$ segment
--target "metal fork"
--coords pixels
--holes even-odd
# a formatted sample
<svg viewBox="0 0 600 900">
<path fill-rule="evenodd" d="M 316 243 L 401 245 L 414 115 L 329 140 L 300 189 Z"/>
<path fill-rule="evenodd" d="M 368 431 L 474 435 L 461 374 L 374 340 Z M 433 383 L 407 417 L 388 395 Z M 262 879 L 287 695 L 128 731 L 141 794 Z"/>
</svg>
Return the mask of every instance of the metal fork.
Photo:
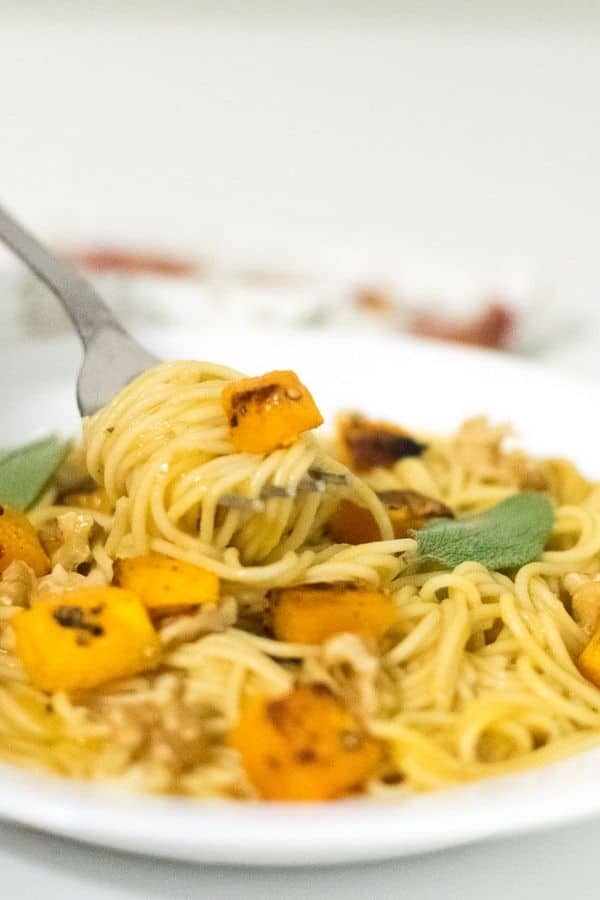
<svg viewBox="0 0 600 900">
<path fill-rule="evenodd" d="M 52 291 L 64 307 L 81 339 L 84 349 L 84 358 L 77 382 L 77 404 L 82 417 L 92 415 L 111 400 L 115 394 L 145 370 L 158 364 L 161 360 L 149 352 L 129 335 L 91 284 L 72 266 L 55 255 L 0 206 L 0 238 Z M 266 484 L 258 498 L 247 498 L 241 495 L 231 494 L 221 498 L 220 505 L 235 508 L 261 509 L 264 500 L 276 497 L 292 497 L 299 493 L 325 492 L 328 485 L 346 485 L 345 476 L 315 468 L 296 485 L 284 487 Z"/>
<path fill-rule="evenodd" d="M 63 305 L 80 337 L 84 347 L 84 358 L 77 382 L 77 402 L 82 417 L 96 412 L 130 381 L 147 369 L 161 361 L 135 341 L 125 330 L 92 285 L 68 263 L 58 258 L 34 237 L 0 206 L 0 238 L 50 289 Z"/>
</svg>

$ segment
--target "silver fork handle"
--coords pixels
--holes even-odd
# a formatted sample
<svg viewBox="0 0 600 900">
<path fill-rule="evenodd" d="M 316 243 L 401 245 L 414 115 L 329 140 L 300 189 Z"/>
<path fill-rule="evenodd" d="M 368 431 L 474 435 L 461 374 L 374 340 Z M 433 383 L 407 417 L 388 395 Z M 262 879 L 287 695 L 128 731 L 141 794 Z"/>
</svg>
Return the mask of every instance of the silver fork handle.
<svg viewBox="0 0 600 900">
<path fill-rule="evenodd" d="M 59 259 L 49 252 L 0 205 L 0 239 L 17 254 L 26 265 L 36 273 L 58 298 L 67 312 L 86 347 L 96 333 L 106 328 L 123 333 L 124 330 L 109 308 L 90 283 L 69 264 Z"/>
</svg>

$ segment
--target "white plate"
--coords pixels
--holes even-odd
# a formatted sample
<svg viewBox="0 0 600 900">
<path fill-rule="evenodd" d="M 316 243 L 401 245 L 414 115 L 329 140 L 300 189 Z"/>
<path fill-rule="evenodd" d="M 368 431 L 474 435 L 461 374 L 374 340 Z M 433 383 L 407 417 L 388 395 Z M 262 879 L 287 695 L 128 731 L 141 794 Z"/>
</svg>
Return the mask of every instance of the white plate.
<svg viewBox="0 0 600 900">
<path fill-rule="evenodd" d="M 0 815 L 6 819 L 88 842 L 134 852 L 202 862 L 278 865 L 359 861 L 412 854 L 481 839 L 540 828 L 600 814 L 600 749 L 523 775 L 502 778 L 393 803 L 370 803 L 358 800 L 329 805 L 303 806 L 219 803 L 136 796 L 0 767 Z M 593 413 L 600 405 L 598 386 L 504 357 L 400 338 L 313 335 L 247 331 L 239 334 L 215 332 L 200 337 L 181 334 L 148 337 L 148 343 L 165 356 L 207 358 L 256 373 L 272 368 L 295 367 L 313 390 L 326 416 L 348 407 L 390 417 L 412 427 L 444 431 L 452 429 L 466 416 L 484 412 L 497 421 L 512 420 L 526 446 L 534 451 L 570 455 L 592 474 L 600 474 Z M 1 444 L 8 445 L 55 428 L 74 431 L 77 424 L 73 384 L 80 354 L 74 340 L 3 349 L 3 411 L 0 415 Z"/>
</svg>

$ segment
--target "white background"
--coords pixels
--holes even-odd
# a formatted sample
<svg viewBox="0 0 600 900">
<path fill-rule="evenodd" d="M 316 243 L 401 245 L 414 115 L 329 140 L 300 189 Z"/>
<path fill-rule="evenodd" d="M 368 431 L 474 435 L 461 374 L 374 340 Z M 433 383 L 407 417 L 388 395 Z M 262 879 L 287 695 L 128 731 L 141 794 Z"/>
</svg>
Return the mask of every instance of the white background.
<svg viewBox="0 0 600 900">
<path fill-rule="evenodd" d="M 418 262 L 433 270 L 459 268 L 532 272 L 559 289 L 565 304 L 591 308 L 597 304 L 600 129 L 600 7 L 582 2 L 428 2 L 277 3 L 157 2 L 14 2 L 0 4 L 1 168 L 3 200 L 43 234 L 58 238 L 112 238 L 226 252 L 323 258 L 330 264 L 387 271 Z"/>
</svg>

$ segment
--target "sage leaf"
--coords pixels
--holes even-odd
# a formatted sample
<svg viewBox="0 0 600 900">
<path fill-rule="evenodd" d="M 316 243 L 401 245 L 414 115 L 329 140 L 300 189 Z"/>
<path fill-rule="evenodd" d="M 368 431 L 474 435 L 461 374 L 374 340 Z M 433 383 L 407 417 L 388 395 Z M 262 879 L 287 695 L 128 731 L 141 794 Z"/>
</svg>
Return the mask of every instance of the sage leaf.
<svg viewBox="0 0 600 900">
<path fill-rule="evenodd" d="M 14 449 L 0 456 L 0 502 L 21 510 L 25 510 L 31 507 L 39 496 L 63 460 L 71 444 L 55 436 L 50 436 Z"/>
<path fill-rule="evenodd" d="M 474 561 L 494 570 L 518 568 L 540 557 L 553 526 L 554 508 L 548 496 L 533 492 L 521 492 L 480 513 L 459 519 L 436 519 L 412 534 L 417 541 L 419 557 L 435 560 L 448 568 L 453 568 L 467 561 Z"/>
</svg>

